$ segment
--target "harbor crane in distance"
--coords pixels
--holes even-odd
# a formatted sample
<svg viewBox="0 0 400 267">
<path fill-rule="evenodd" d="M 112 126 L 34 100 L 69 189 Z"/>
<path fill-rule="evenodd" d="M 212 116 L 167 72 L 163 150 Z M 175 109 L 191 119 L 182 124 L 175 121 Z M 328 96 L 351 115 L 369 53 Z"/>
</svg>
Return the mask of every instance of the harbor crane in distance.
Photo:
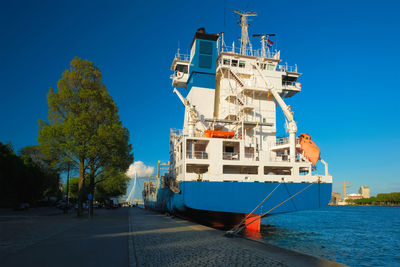
<svg viewBox="0 0 400 267">
<path fill-rule="evenodd" d="M 170 161 L 166 162 L 161 162 L 159 159 L 158 163 L 157 174 L 157 178 L 160 178 L 161 176 L 160 172 L 163 171 L 169 171 L 169 169 Z"/>
<path fill-rule="evenodd" d="M 353 185 L 349 183 L 351 182 L 348 182 L 344 181 L 343 188 L 343 193 L 344 191 L 343 198 L 344 200 L 346 197 L 346 188 L 350 187 Z"/>
</svg>

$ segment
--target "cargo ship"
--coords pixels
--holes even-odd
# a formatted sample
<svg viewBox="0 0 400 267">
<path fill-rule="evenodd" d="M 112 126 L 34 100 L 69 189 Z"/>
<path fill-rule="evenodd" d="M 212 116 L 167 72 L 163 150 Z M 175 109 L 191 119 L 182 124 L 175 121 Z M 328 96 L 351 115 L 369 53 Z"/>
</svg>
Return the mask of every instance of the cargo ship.
<svg viewBox="0 0 400 267">
<path fill-rule="evenodd" d="M 172 87 L 185 109 L 182 129 L 170 129 L 170 152 L 167 173 L 154 181 L 145 183 L 143 195 L 146 208 L 175 214 L 200 221 L 215 227 L 227 228 L 242 225 L 249 229 L 258 231 L 260 226 L 260 218 L 272 214 L 319 208 L 327 205 L 330 201 L 332 188 L 332 178 L 328 171 L 328 165 L 321 157 L 320 150 L 307 133 L 298 134 L 292 107 L 285 103 L 286 98 L 292 97 L 303 90 L 299 80 L 301 74 L 296 67 L 283 63 L 280 57 L 281 53 L 275 47 L 271 39 L 274 34 L 254 34 L 252 38 L 258 38 L 261 44 L 259 50 L 253 50 L 248 31 L 249 27 L 248 21 L 250 17 L 257 16 L 255 12 L 235 11 L 241 30 L 240 44 L 228 47 L 224 40 L 224 33 L 210 34 L 203 28 L 197 29 L 190 46 L 190 55 L 181 54 L 178 50 L 172 62 Z M 282 112 L 286 121 L 285 128 L 286 136 L 277 136 L 277 127 L 276 118 L 277 112 Z M 324 173 L 318 174 L 316 166 L 319 160 Z"/>
</svg>

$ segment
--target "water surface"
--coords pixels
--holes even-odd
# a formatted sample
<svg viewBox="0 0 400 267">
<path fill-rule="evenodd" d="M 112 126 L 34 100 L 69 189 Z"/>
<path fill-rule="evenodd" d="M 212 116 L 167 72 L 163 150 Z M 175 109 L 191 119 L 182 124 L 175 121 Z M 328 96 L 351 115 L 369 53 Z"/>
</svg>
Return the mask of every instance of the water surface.
<svg viewBox="0 0 400 267">
<path fill-rule="evenodd" d="M 342 206 L 332 206 L 316 210 L 302 211 L 284 214 L 273 215 L 262 219 L 262 224 L 270 226 L 266 228 L 263 227 L 262 237 L 264 241 L 279 246 L 331 260 L 351 266 L 400 266 L 400 207 Z"/>
</svg>

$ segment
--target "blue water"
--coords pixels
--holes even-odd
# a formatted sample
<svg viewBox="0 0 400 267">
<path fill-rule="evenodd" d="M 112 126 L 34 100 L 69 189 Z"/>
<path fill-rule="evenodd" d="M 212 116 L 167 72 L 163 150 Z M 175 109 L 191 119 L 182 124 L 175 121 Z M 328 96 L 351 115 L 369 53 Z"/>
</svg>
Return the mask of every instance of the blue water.
<svg viewBox="0 0 400 267">
<path fill-rule="evenodd" d="M 333 206 L 315 210 L 310 210 L 270 216 L 262 219 L 262 224 L 271 226 L 263 228 L 262 237 L 265 242 L 272 244 L 341 263 L 352 266 L 400 266 L 400 207 L 367 207 Z"/>
</svg>

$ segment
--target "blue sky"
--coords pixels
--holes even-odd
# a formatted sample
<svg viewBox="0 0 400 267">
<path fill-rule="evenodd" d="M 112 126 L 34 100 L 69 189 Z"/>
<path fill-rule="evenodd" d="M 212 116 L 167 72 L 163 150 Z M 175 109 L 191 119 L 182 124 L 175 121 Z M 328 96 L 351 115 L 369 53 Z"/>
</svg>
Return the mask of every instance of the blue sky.
<svg viewBox="0 0 400 267">
<path fill-rule="evenodd" d="M 292 107 L 300 131 L 309 133 L 322 151 L 322 156 L 328 163 L 335 182 L 333 190 L 342 192 L 340 186 L 344 180 L 354 183 L 349 192 L 356 192 L 361 184 L 370 186 L 372 193 L 400 191 L 400 176 L 397 170 L 400 134 L 398 100 L 400 96 L 399 68 L 400 4 L 395 1 L 206 1 L 3 1 L 0 10 L 0 142 L 12 142 L 16 150 L 27 145 L 36 144 L 38 119 L 46 119 L 48 110 L 46 97 L 49 87 L 56 88 L 58 80 L 75 55 L 94 62 L 102 71 L 104 82 L 117 105 L 124 125 L 129 129 L 136 159 L 154 167 L 159 159 L 168 160 L 170 128 L 182 128 L 184 107 L 172 92 L 169 67 L 179 44 L 181 51 L 187 51 L 197 27 L 205 27 L 208 33 L 225 31 L 225 39 L 228 44 L 239 37 L 239 29 L 232 11 L 236 9 L 255 10 L 259 15 L 250 22 L 250 33 L 277 33 L 273 39 L 282 59 L 292 65 L 297 64 L 301 73 L 302 92 L 287 101 Z M 252 40 L 253 46 L 258 48 L 259 40 Z"/>
</svg>

